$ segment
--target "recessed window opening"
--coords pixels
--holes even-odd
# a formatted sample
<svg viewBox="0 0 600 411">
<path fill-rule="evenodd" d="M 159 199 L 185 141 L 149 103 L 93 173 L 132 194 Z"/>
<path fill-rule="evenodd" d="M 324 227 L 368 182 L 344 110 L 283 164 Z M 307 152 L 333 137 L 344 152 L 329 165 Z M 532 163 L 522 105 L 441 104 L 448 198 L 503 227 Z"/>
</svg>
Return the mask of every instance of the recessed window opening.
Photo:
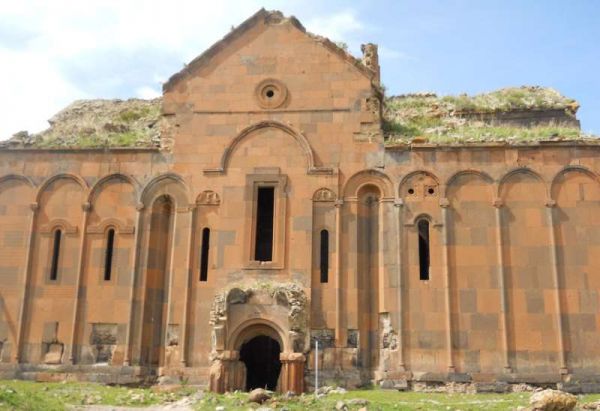
<svg viewBox="0 0 600 411">
<path fill-rule="evenodd" d="M 105 255 L 104 274 L 104 281 L 110 281 L 111 279 L 114 247 L 115 234 L 115 230 L 111 228 L 107 233 L 107 239 Z"/>
<path fill-rule="evenodd" d="M 209 255 L 210 229 L 205 227 L 202 231 L 201 255 L 200 262 L 200 282 L 207 282 L 208 268 L 208 259 Z"/>
<path fill-rule="evenodd" d="M 430 195 L 434 194 L 435 190 L 433 188 L 429 188 L 428 191 L 428 192 Z"/>
<path fill-rule="evenodd" d="M 58 268 L 60 253 L 60 249 L 62 234 L 62 230 L 58 229 L 54 232 L 53 251 L 52 256 L 50 276 L 50 280 L 57 280 L 58 274 Z"/>
<path fill-rule="evenodd" d="M 412 194 L 410 195 L 414 194 L 414 190 L 413 188 L 409 188 L 408 190 L 408 194 Z"/>
<path fill-rule="evenodd" d="M 328 283 L 329 259 L 329 234 L 328 230 L 323 229 L 320 233 L 320 283 Z"/>
<path fill-rule="evenodd" d="M 429 229 L 429 221 L 423 219 L 418 222 L 418 238 L 419 258 L 420 280 L 429 280 L 430 272 L 429 273 L 430 265 L 430 252 Z"/>
<path fill-rule="evenodd" d="M 268 98 L 272 98 L 274 95 L 275 94 L 273 90 L 268 90 L 267 92 L 266 90 L 266 95 Z"/>
<path fill-rule="evenodd" d="M 274 215 L 274 187 L 259 187 L 257 195 L 256 229 L 255 246 L 255 260 L 264 262 L 268 261 L 272 261 L 273 253 L 273 237 Z"/>
</svg>

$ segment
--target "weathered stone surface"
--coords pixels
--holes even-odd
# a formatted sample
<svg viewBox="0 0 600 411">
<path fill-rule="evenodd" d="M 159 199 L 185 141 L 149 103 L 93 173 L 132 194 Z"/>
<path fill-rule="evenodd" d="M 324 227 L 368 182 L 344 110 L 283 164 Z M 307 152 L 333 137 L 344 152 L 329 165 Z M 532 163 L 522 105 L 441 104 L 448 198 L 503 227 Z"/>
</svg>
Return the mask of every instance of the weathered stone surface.
<svg viewBox="0 0 600 411">
<path fill-rule="evenodd" d="M 2 375 L 33 379 L 84 379 L 114 383 L 143 383 L 162 375 L 222 392 L 244 389 L 259 369 L 240 354 L 253 339 L 264 339 L 254 356 L 266 353 L 269 378 L 252 385 L 299 393 L 313 388 L 317 358 L 320 384 L 356 387 L 372 382 L 393 388 L 447 392 L 506 391 L 512 384 L 527 383 L 585 393 L 599 389 L 600 362 L 597 257 L 600 244 L 600 140 L 574 139 L 567 142 L 559 132 L 544 143 L 537 138 L 513 140 L 517 110 L 535 109 L 534 121 L 567 115 L 574 124 L 559 129 L 575 135 L 575 103 L 548 89 L 511 89 L 474 98 L 406 97 L 401 117 L 411 118 L 415 127 L 395 129 L 416 136 L 410 145 L 389 145 L 389 111 L 398 99 L 386 99 L 378 82 L 377 47 L 366 44 L 362 63 L 328 40 L 308 33 L 296 19 L 262 9 L 166 82 L 160 101 L 78 101 L 54 119 L 51 129 L 36 136 L 23 132 L 0 147 L 0 330 Z M 447 132 L 482 132 L 478 141 L 444 141 Z M 539 129 L 519 127 L 523 138 Z M 472 103 L 486 112 L 464 111 Z M 258 201 L 271 187 L 273 199 Z M 318 357 L 312 348 L 318 339 L 322 349 Z M 428 134 L 441 137 L 434 145 Z"/>
<path fill-rule="evenodd" d="M 44 364 L 60 364 L 62 361 L 62 357 L 64 348 L 63 344 L 59 343 L 48 344 L 48 349 L 44 356 Z"/>
<path fill-rule="evenodd" d="M 533 410 L 540 411 L 569 411 L 574 409 L 577 403 L 577 398 L 573 395 L 556 390 L 547 389 L 542 391 L 536 392 L 530 397 L 530 404 Z"/>
<path fill-rule="evenodd" d="M 272 396 L 270 392 L 266 390 L 261 388 L 258 388 L 251 391 L 248 396 L 248 402 L 252 402 L 256 403 L 261 404 L 270 399 Z"/>
</svg>

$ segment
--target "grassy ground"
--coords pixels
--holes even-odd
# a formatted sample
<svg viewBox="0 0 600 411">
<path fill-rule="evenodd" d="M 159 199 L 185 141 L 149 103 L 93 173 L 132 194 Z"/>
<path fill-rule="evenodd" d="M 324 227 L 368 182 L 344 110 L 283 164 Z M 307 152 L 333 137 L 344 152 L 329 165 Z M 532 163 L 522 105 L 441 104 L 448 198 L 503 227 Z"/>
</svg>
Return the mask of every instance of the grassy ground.
<svg viewBox="0 0 600 411">
<path fill-rule="evenodd" d="M 38 383 L 22 381 L 0 381 L 0 410 L 42 410 L 54 411 L 63 410 L 79 405 L 101 405 L 142 407 L 160 404 L 168 404 L 190 395 L 197 391 L 193 388 L 183 386 L 168 392 L 157 392 L 150 388 L 136 388 L 114 387 L 90 383 Z M 304 410 L 334 410 L 337 401 L 344 401 L 350 410 L 357 410 L 364 406 L 351 400 L 362 399 L 368 401 L 367 410 L 462 410 L 509 410 L 528 405 L 530 393 L 494 394 L 456 394 L 399 392 L 391 390 L 353 390 L 345 394 L 332 394 L 316 399 L 311 393 L 288 399 L 278 396 L 263 405 L 272 409 L 295 411 Z M 222 395 L 206 393 L 199 401 L 192 405 L 193 409 L 214 411 L 217 406 L 224 406 L 226 410 L 245 410 L 259 408 L 257 404 L 247 404 L 247 393 L 234 393 Z M 600 395 L 588 395 L 579 397 L 579 404 L 600 400 Z"/>
<path fill-rule="evenodd" d="M 183 397 L 190 395 L 197 390 L 189 387 L 182 387 L 174 392 L 155 392 L 148 388 L 139 388 L 117 387 L 91 383 L 38 383 L 26 381 L 0 381 L 0 410 L 42 410 L 53 411 L 64 410 L 66 405 L 91 405 L 96 404 L 126 406 L 143 406 L 175 401 Z"/>
</svg>

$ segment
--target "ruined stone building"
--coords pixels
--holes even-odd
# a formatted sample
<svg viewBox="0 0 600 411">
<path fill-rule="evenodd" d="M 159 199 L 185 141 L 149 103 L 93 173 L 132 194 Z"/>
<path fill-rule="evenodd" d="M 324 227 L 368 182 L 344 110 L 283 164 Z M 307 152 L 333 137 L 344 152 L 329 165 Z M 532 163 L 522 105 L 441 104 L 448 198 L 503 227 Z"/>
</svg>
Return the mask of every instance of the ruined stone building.
<svg viewBox="0 0 600 411">
<path fill-rule="evenodd" d="M 216 391 L 265 387 L 297 391 L 309 390 L 314 370 L 315 341 L 320 341 L 320 371 L 325 382 L 353 386 L 373 381 L 394 385 L 412 381 L 532 382 L 593 384 L 600 373 L 600 141 L 580 133 L 576 103 L 551 89 L 531 87 L 505 89 L 476 96 L 441 97 L 421 93 L 385 98 L 380 80 L 377 46 L 367 43 L 359 60 L 331 41 L 307 32 L 297 19 L 262 9 L 170 78 L 158 100 L 77 101 L 55 116 L 49 129 L 35 136 L 21 131 L 0 146 L 0 376 L 46 380 L 73 378 L 116 383 L 134 382 L 155 376 L 209 386 Z"/>
</svg>

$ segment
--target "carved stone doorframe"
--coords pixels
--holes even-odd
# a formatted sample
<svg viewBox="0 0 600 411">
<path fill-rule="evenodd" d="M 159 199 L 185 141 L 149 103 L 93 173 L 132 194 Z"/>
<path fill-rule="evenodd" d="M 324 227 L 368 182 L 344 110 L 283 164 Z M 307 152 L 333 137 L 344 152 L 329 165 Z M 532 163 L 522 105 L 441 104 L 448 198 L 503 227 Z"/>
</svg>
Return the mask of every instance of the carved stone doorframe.
<svg viewBox="0 0 600 411">
<path fill-rule="evenodd" d="M 210 390 L 220 393 L 245 389 L 247 372 L 245 364 L 240 359 L 240 349 L 244 343 L 257 336 L 266 336 L 272 338 L 279 343 L 281 351 L 280 355 L 281 367 L 278 383 L 278 390 L 282 392 L 292 391 L 300 395 L 304 390 L 304 370 L 306 358 L 304 353 L 308 336 L 307 298 L 302 287 L 293 283 L 278 283 L 272 284 L 256 283 L 251 285 L 231 287 L 216 295 L 211 313 L 212 337 L 212 346 L 210 374 Z"/>
</svg>

